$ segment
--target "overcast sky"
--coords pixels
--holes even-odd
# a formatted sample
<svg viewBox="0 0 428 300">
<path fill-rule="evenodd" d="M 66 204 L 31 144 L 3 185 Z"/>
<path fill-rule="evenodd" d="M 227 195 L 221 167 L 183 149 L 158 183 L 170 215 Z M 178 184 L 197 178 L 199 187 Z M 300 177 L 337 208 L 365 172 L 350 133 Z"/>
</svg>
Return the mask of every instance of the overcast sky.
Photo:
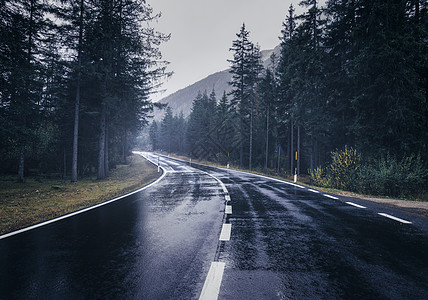
<svg viewBox="0 0 428 300">
<path fill-rule="evenodd" d="M 232 58 L 232 54 L 229 50 L 244 21 L 250 34 L 250 40 L 254 43 L 259 44 L 262 50 L 272 49 L 280 43 L 278 38 L 290 5 L 292 2 L 297 12 L 302 11 L 297 4 L 301 1 L 285 0 L 265 0 L 261 1 L 249 0 L 216 0 L 212 1 L 202 0 L 148 0 L 155 13 L 162 12 L 162 17 L 153 25 L 159 32 L 171 34 L 171 39 L 160 47 L 164 59 L 170 62 L 169 70 L 174 72 L 173 77 L 163 84 L 163 88 L 167 90 L 163 95 L 154 95 L 153 100 L 158 100 L 201 79 L 213 73 L 229 68 L 227 60 Z"/>
</svg>

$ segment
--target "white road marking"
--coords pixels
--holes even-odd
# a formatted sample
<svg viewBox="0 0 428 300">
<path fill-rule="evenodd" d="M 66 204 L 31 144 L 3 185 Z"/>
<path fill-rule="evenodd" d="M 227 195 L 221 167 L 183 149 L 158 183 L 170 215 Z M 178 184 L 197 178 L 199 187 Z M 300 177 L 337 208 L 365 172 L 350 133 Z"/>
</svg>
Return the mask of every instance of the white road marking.
<svg viewBox="0 0 428 300">
<path fill-rule="evenodd" d="M 226 205 L 225 212 L 225 214 L 232 214 L 232 206 L 228 205 Z"/>
<path fill-rule="evenodd" d="M 225 200 L 227 201 L 231 201 L 231 199 L 230 195 L 225 195 Z"/>
<path fill-rule="evenodd" d="M 338 198 L 327 194 L 323 194 L 323 196 L 333 199 L 338 200 Z"/>
<path fill-rule="evenodd" d="M 308 191 L 315 193 L 321 193 L 319 191 L 311 189 L 308 189 Z"/>
<path fill-rule="evenodd" d="M 214 300 L 218 299 L 221 284 L 225 266 L 225 262 L 212 262 L 207 276 L 201 293 L 199 299 L 200 300 Z"/>
<path fill-rule="evenodd" d="M 224 193 L 228 193 L 228 191 L 224 184 L 220 181 L 222 189 Z"/>
<path fill-rule="evenodd" d="M 168 170 L 165 172 L 170 173 L 195 173 L 195 171 L 189 170 Z"/>
<path fill-rule="evenodd" d="M 412 224 L 412 222 L 408 221 L 392 216 L 385 213 L 377 213 L 380 215 L 391 219 L 405 224 Z"/>
<path fill-rule="evenodd" d="M 231 224 L 223 224 L 222 229 L 221 231 L 219 240 L 222 241 L 228 241 L 230 240 L 231 232 Z"/>
<path fill-rule="evenodd" d="M 355 204 L 357 203 L 349 202 L 344 202 L 346 203 L 353 206 L 358 208 L 365 209 L 366 207 L 361 205 Z"/>
</svg>

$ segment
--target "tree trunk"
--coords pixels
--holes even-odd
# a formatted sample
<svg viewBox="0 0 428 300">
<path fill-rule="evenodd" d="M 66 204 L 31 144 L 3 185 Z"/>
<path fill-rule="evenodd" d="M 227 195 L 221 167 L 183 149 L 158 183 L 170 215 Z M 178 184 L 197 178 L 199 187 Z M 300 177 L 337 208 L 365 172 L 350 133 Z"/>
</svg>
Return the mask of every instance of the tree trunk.
<svg viewBox="0 0 428 300">
<path fill-rule="evenodd" d="M 250 121 L 250 132 L 249 149 L 249 170 L 252 170 L 252 158 L 253 134 L 253 102 L 251 99 L 251 104 Z"/>
<path fill-rule="evenodd" d="M 64 145 L 63 152 L 63 181 L 65 181 L 67 172 L 66 156 L 66 148 Z"/>
<path fill-rule="evenodd" d="M 269 141 L 269 105 L 267 106 L 266 123 L 266 140 L 265 157 L 265 162 L 264 169 L 266 173 L 267 171 L 268 163 L 268 159 Z"/>
<path fill-rule="evenodd" d="M 297 128 L 297 155 L 296 159 L 297 167 L 297 175 L 300 176 L 300 159 L 301 155 L 300 150 L 300 127 L 301 129 L 300 123 Z"/>
<path fill-rule="evenodd" d="M 313 128 L 311 131 L 311 144 L 310 161 L 310 171 L 312 172 L 314 169 L 314 136 L 313 138 L 314 134 Z"/>
<path fill-rule="evenodd" d="M 127 140 L 127 128 L 126 124 L 125 124 L 123 140 L 123 151 L 122 156 L 123 154 L 123 160 L 124 164 L 127 164 L 128 145 Z"/>
<path fill-rule="evenodd" d="M 242 168 L 243 166 L 243 155 L 244 149 L 243 132 L 244 127 L 243 122 L 243 121 L 241 118 L 240 135 L 240 156 L 239 167 Z"/>
<path fill-rule="evenodd" d="M 105 157 L 104 162 L 105 176 L 108 177 L 109 175 L 109 128 L 107 123 L 106 121 L 105 132 L 106 130 L 105 137 Z"/>
<path fill-rule="evenodd" d="M 20 155 L 19 165 L 18 174 L 18 181 L 22 183 L 23 181 L 24 183 L 24 171 L 25 153 L 25 146 L 23 145 L 21 146 Z"/>
<path fill-rule="evenodd" d="M 98 164 L 98 179 L 103 179 L 106 177 L 105 170 L 105 149 L 106 127 L 106 105 L 103 103 L 101 108 L 100 125 L 99 145 Z"/>
<path fill-rule="evenodd" d="M 34 0 L 31 0 L 30 7 L 30 16 L 28 32 L 27 58 L 28 65 L 31 65 L 32 55 L 33 30 L 33 21 L 35 6 Z M 26 138 L 24 137 L 21 147 L 20 154 L 18 172 L 18 182 L 24 182 L 24 174 L 25 152 L 25 142 Z M 24 104 L 21 111 L 22 115 L 21 117 L 23 121 L 23 127 L 27 129 L 27 113 L 26 108 Z M 29 92 L 30 87 L 27 85 L 25 85 L 21 88 L 28 89 L 27 92 Z M 30 99 L 25 99 L 28 101 Z M 27 101 L 22 101 L 25 103 Z"/>
<path fill-rule="evenodd" d="M 76 93 L 75 104 L 75 113 L 74 124 L 73 141 L 72 164 L 72 172 L 71 181 L 76 183 L 78 174 L 77 170 L 78 162 L 78 146 L 79 124 L 79 116 L 81 92 L 81 51 L 83 40 L 83 20 L 84 4 L 84 0 L 81 0 L 80 5 L 79 28 L 78 60 L 77 81 Z"/>
<path fill-rule="evenodd" d="M 294 140 L 293 142 L 294 136 L 294 129 L 293 122 L 291 119 L 290 132 L 290 172 L 293 176 L 294 172 L 294 152 L 293 146 Z"/>
</svg>

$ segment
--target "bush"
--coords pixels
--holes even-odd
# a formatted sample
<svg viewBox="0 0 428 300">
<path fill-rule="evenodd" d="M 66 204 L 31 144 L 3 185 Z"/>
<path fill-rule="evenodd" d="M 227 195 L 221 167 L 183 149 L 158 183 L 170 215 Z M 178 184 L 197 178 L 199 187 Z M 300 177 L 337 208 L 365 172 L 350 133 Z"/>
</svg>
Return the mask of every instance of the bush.
<svg viewBox="0 0 428 300">
<path fill-rule="evenodd" d="M 345 146 L 344 150 L 332 152 L 332 162 L 329 167 L 327 172 L 328 172 L 331 179 L 331 183 L 333 188 L 345 190 L 354 190 L 358 175 L 358 172 L 361 165 L 361 156 L 355 149 Z"/>
<path fill-rule="evenodd" d="M 428 171 L 420 156 L 412 155 L 405 157 L 400 161 L 396 158 L 388 155 L 373 163 L 364 165 L 359 172 L 359 182 L 357 191 L 364 193 L 378 195 L 384 195 L 396 197 L 399 196 L 414 196 L 427 191 L 427 185 Z"/>
<path fill-rule="evenodd" d="M 329 187 L 330 186 L 330 182 L 326 174 L 326 169 L 319 167 L 317 167 L 317 168 L 310 172 L 311 178 L 312 183 L 317 186 L 325 187 Z"/>
<path fill-rule="evenodd" d="M 406 197 L 417 196 L 427 192 L 428 188 L 427 183 L 428 175 L 428 171 L 426 166 L 419 155 L 410 155 L 400 160 L 390 155 L 371 162 L 363 162 L 361 156 L 355 149 L 346 147 L 345 146 L 344 150 L 334 151 L 331 156 L 332 160 L 331 164 L 324 168 L 319 167 L 310 172 L 312 181 L 315 185 L 323 187 L 328 187 L 356 192 L 366 194 L 396 197 Z"/>
</svg>

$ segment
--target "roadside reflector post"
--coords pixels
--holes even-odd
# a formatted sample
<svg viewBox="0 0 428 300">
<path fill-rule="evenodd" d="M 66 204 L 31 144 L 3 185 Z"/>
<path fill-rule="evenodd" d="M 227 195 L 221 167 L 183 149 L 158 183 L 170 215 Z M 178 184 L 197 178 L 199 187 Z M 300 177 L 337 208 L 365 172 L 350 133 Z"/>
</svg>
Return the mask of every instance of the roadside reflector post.
<svg viewBox="0 0 428 300">
<path fill-rule="evenodd" d="M 157 164 L 158 168 L 158 174 L 160 171 L 160 166 L 159 157 L 158 155 L 158 160 Z"/>
<path fill-rule="evenodd" d="M 297 167 L 295 170 L 294 179 L 294 183 L 298 182 L 297 181 Z"/>
</svg>

